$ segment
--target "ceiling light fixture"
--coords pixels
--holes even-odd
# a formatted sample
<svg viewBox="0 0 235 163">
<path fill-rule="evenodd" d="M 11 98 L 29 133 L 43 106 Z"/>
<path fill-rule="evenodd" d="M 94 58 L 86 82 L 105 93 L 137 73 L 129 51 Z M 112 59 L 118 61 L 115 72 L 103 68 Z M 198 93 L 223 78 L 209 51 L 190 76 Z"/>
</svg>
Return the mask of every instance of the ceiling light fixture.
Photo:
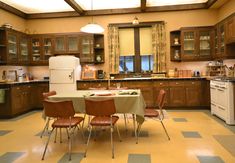
<svg viewBox="0 0 235 163">
<path fill-rule="evenodd" d="M 138 25 L 139 23 L 139 21 L 137 17 L 135 15 L 135 17 L 132 22 L 133 25 Z"/>
<path fill-rule="evenodd" d="M 92 15 L 92 19 L 91 23 L 89 23 L 81 28 L 80 30 L 83 32 L 88 33 L 103 33 L 104 32 L 104 28 L 98 24 L 93 22 L 93 17 Z M 93 0 L 91 0 L 91 12 L 93 9 Z"/>
</svg>

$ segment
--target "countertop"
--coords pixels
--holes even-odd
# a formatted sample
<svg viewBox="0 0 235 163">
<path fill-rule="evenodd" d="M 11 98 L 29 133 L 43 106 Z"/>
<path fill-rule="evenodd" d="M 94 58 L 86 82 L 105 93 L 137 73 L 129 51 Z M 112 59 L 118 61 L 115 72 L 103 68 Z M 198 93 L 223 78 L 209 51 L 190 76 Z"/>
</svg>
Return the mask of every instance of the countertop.
<svg viewBox="0 0 235 163">
<path fill-rule="evenodd" d="M 49 80 L 31 80 L 29 81 L 25 81 L 19 82 L 15 81 L 9 82 L 0 82 L 0 86 L 4 86 L 9 85 L 7 86 L 16 85 L 28 84 L 39 83 L 49 83 Z"/>
</svg>

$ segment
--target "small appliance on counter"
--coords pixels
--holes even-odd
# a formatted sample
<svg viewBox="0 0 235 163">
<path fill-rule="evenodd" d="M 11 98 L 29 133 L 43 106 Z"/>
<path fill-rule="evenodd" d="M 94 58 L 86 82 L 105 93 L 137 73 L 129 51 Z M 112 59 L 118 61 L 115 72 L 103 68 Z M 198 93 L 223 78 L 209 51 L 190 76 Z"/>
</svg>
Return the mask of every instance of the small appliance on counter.
<svg viewBox="0 0 235 163">
<path fill-rule="evenodd" d="M 100 79 L 104 79 L 105 77 L 105 72 L 102 70 L 97 70 L 97 78 Z"/>
</svg>

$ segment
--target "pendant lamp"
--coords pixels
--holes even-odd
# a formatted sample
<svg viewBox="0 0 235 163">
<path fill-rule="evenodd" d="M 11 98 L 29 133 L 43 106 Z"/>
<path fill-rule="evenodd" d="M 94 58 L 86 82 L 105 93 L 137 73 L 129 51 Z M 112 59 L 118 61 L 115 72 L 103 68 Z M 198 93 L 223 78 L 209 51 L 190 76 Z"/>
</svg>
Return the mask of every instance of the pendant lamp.
<svg viewBox="0 0 235 163">
<path fill-rule="evenodd" d="M 92 19 L 91 23 L 89 23 L 81 28 L 80 30 L 83 32 L 88 33 L 103 33 L 104 32 L 104 28 L 98 24 L 93 22 L 93 17 L 92 15 Z M 91 10 L 93 10 L 93 0 L 91 0 Z"/>
</svg>

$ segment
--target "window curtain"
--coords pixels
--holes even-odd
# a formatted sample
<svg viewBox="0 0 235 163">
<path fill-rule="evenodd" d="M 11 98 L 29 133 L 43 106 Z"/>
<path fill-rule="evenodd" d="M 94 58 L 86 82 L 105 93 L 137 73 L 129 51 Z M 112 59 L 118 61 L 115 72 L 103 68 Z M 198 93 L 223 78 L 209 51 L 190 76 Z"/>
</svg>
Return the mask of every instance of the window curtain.
<svg viewBox="0 0 235 163">
<path fill-rule="evenodd" d="M 153 55 L 153 71 L 154 73 L 159 72 L 165 72 L 166 70 L 166 36 L 165 25 L 164 23 L 160 23 L 158 24 L 154 24 L 152 27 L 152 37 Z"/>
<path fill-rule="evenodd" d="M 118 27 L 116 26 L 109 26 L 108 29 L 108 39 L 109 55 L 109 73 L 112 74 L 118 74 L 119 72 L 119 61 L 120 51 L 119 40 L 119 36 Z"/>
</svg>

